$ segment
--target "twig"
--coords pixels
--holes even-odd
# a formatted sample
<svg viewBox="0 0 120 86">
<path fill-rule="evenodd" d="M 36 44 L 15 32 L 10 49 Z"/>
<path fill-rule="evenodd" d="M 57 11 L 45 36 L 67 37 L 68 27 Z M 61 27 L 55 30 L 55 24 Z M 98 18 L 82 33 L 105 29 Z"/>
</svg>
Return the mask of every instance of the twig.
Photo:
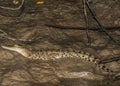
<svg viewBox="0 0 120 86">
<path fill-rule="evenodd" d="M 111 62 L 120 60 L 120 56 L 116 56 L 118 57 L 113 57 L 105 59 L 99 61 L 99 64 L 103 64 L 110 63 Z"/>
<path fill-rule="evenodd" d="M 88 17 L 86 7 L 85 0 L 83 0 L 83 5 L 84 9 L 83 7 L 84 11 L 84 14 L 86 27 L 86 33 L 88 41 L 88 42 L 91 46 L 91 38 L 90 38 L 88 30 L 89 30 L 89 23 L 88 25 L 89 21 L 88 23 Z"/>
<path fill-rule="evenodd" d="M 16 42 L 18 41 L 19 42 L 30 44 L 33 43 L 39 40 L 45 38 L 46 36 L 43 37 L 37 37 L 29 40 L 25 40 L 25 39 L 17 39 L 10 36 L 10 35 L 6 33 L 5 31 L 2 30 L 2 29 L 0 29 L 0 32 L 2 32 L 0 33 L 0 38 L 2 38 L 2 39 L 8 39 L 13 41 L 16 41 Z M 1 33 L 3 33 L 1 34 Z"/>
<path fill-rule="evenodd" d="M 16 8 L 12 8 L 8 7 L 0 6 L 0 8 L 10 10 L 18 10 L 22 8 L 24 4 L 25 0 L 22 0 L 21 3 L 21 5 L 20 6 Z"/>
<path fill-rule="evenodd" d="M 0 30 L 1 34 L 0 32 L 0 36 L 2 39 L 6 38 L 12 40 L 14 40 L 15 42 L 16 39 L 9 36 L 6 32 L 1 29 Z"/>
<path fill-rule="evenodd" d="M 86 28 L 77 26 L 78 27 L 74 26 L 64 26 L 56 24 L 43 24 L 48 27 L 53 27 L 55 29 L 60 29 L 73 30 L 86 30 Z M 107 30 L 120 30 L 120 27 L 106 27 Z M 89 30 L 96 31 L 98 31 L 98 28 L 94 27 L 89 27 Z"/>
</svg>

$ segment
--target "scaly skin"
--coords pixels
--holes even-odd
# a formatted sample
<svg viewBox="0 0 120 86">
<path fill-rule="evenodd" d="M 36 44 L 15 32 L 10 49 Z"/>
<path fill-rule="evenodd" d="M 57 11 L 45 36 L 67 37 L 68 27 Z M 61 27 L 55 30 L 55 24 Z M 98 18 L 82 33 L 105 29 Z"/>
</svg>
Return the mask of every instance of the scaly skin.
<svg viewBox="0 0 120 86">
<path fill-rule="evenodd" d="M 113 71 L 109 70 L 111 69 L 105 68 L 107 67 L 103 64 L 97 64 L 99 63 L 99 59 L 95 58 L 94 56 L 89 54 L 90 53 L 86 53 L 82 51 L 76 51 L 62 50 L 44 50 L 33 52 L 35 51 L 31 51 L 22 47 L 18 45 L 16 45 L 12 47 L 5 46 L 1 46 L 2 48 L 14 51 L 19 53 L 25 57 L 31 59 L 36 59 L 46 61 L 55 60 L 65 58 L 78 58 L 82 60 L 86 60 L 91 62 L 98 66 L 100 68 L 98 69 L 102 69 L 105 73 L 106 72 L 110 74 L 113 74 Z"/>
</svg>

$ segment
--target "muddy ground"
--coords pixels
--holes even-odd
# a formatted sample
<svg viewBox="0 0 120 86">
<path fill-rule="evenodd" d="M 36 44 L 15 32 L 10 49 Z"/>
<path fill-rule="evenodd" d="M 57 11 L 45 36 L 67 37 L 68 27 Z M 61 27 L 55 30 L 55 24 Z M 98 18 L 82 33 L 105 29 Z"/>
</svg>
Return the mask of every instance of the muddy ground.
<svg viewBox="0 0 120 86">
<path fill-rule="evenodd" d="M 92 31 L 90 29 L 89 33 L 91 40 L 91 46 L 88 42 L 86 32 L 85 30 L 78 30 L 81 28 L 85 29 L 85 24 L 83 10 L 83 5 L 82 0 L 45 0 L 45 5 L 37 5 L 34 3 L 38 0 L 29 0 L 25 2 L 23 11 L 23 9 L 16 11 L 7 10 L 3 9 L 0 10 L 1 15 L 0 16 L 0 29 L 5 31 L 9 35 L 5 37 L 2 37 L 2 32 L 0 38 L 0 45 L 12 45 L 19 44 L 27 48 L 31 48 L 35 50 L 46 49 L 69 49 L 82 50 L 90 53 L 94 55 L 98 58 L 103 59 L 118 56 L 120 56 L 120 46 L 112 41 L 105 33 L 98 30 Z M 75 79 L 65 78 L 61 78 L 57 77 L 55 73 L 53 72 L 53 68 L 57 67 L 56 71 L 60 70 L 61 71 L 65 71 L 65 70 L 73 72 L 88 71 L 98 74 L 100 73 L 94 65 L 85 61 L 65 60 L 59 63 L 52 63 L 50 62 L 46 63 L 34 60 L 30 60 L 25 58 L 21 55 L 15 52 L 10 51 L 0 48 L 0 86 L 119 86 L 120 81 L 115 81 L 105 80 L 99 81 L 95 80 L 91 81 L 79 78 Z M 95 11 L 97 16 L 105 27 L 106 27 L 108 32 L 117 40 L 120 38 L 120 12 L 119 7 L 120 9 L 120 4 L 119 0 L 107 1 L 109 0 L 90 0 L 91 5 Z M 116 72 L 120 72 L 120 61 L 114 61 L 106 64 L 106 66 L 112 70 Z M 89 20 L 90 28 L 97 29 L 99 25 L 97 25 L 88 11 L 88 16 Z M 68 29 L 60 29 L 46 26 L 46 24 L 56 25 L 67 26 Z M 70 29 L 68 28 L 73 27 L 77 29 Z M 19 12 L 22 14 L 18 16 Z M 13 40 L 13 38 L 16 39 L 18 40 Z"/>
</svg>

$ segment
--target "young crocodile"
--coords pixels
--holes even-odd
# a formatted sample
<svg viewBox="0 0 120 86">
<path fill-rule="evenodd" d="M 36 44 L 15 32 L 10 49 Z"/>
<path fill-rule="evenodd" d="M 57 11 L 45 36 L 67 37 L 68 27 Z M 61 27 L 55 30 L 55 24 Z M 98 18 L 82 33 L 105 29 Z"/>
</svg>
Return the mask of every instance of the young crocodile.
<svg viewBox="0 0 120 86">
<path fill-rule="evenodd" d="M 16 45 L 12 47 L 6 46 L 0 46 L 5 49 L 14 51 L 19 53 L 25 57 L 31 59 L 37 59 L 45 61 L 55 60 L 65 58 L 78 58 L 82 60 L 86 60 L 91 62 L 98 66 L 99 68 L 100 69 L 105 72 L 110 73 L 108 74 L 113 74 L 113 71 L 109 69 L 103 64 L 99 64 L 100 59 L 99 61 L 99 59 L 94 57 L 95 56 L 88 54 L 90 53 L 86 53 L 82 51 L 75 51 L 61 50 L 45 50 L 37 51 L 35 52 L 22 47 L 18 45 Z"/>
</svg>

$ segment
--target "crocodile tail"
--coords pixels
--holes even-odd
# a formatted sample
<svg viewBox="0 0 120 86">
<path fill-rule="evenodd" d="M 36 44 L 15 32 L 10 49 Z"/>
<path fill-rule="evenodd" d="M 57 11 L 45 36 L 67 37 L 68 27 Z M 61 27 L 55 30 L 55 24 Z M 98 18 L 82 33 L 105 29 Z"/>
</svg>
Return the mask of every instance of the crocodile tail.
<svg viewBox="0 0 120 86">
<path fill-rule="evenodd" d="M 93 63 L 102 71 L 107 73 L 111 75 L 114 75 L 114 71 L 110 70 L 112 69 L 106 68 L 108 67 L 104 64 L 99 63 L 100 61 L 100 59 L 95 57 L 95 56 L 90 54 L 90 53 L 83 52 L 78 54 L 80 58 L 84 59 Z"/>
</svg>

